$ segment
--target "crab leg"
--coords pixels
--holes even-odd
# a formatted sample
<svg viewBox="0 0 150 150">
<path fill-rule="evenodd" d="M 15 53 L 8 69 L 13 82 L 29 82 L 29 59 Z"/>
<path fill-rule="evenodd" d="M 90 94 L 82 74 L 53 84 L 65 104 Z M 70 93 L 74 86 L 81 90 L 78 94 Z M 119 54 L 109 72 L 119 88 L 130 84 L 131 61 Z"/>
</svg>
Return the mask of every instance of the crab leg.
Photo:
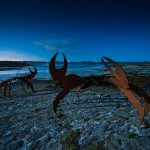
<svg viewBox="0 0 150 150">
<path fill-rule="evenodd" d="M 4 87 L 4 96 L 6 96 L 6 93 L 8 85 L 9 80 L 7 80 Z"/>
<path fill-rule="evenodd" d="M 125 95 L 130 101 L 136 109 L 140 117 L 140 123 L 141 125 L 144 120 L 145 114 L 145 110 L 141 105 L 141 104 L 138 100 L 137 98 L 131 90 L 127 90 L 122 88 L 119 88 Z"/>
<path fill-rule="evenodd" d="M 31 82 L 23 78 L 24 79 L 21 79 L 23 82 L 27 84 L 28 88 L 31 88 L 34 93 L 35 91 Z"/>
<path fill-rule="evenodd" d="M 58 104 L 60 103 L 60 99 L 61 101 L 69 92 L 69 90 L 67 89 L 63 89 L 56 97 L 53 102 L 53 109 L 56 115 L 57 113 Z"/>
</svg>

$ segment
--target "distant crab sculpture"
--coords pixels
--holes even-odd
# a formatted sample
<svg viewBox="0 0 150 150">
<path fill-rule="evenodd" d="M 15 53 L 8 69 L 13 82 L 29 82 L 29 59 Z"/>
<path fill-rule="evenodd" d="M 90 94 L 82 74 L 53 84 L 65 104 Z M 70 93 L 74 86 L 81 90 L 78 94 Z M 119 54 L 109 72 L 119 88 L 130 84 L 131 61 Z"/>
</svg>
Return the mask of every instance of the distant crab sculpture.
<svg viewBox="0 0 150 150">
<path fill-rule="evenodd" d="M 63 85 L 64 88 L 62 90 L 56 97 L 53 102 L 53 109 L 55 113 L 55 116 L 53 117 L 58 117 L 60 116 L 57 112 L 58 105 L 63 98 L 68 94 L 71 89 L 76 88 L 79 93 L 80 90 L 86 83 L 88 81 L 92 78 L 94 78 L 94 80 L 106 80 L 118 87 L 125 95 L 131 102 L 138 112 L 140 117 L 140 124 L 142 124 L 144 120 L 145 115 L 147 115 L 150 110 L 150 98 L 146 92 L 142 89 L 136 85 L 133 84 L 128 81 L 127 75 L 126 73 L 121 66 L 120 66 L 115 62 L 109 58 L 108 57 L 104 57 L 101 59 L 102 63 L 106 68 L 113 76 L 104 76 L 106 75 L 100 76 L 95 76 L 81 77 L 74 74 L 70 74 L 66 76 L 67 68 L 67 60 L 64 54 L 63 53 L 64 60 L 64 64 L 62 68 L 58 69 L 56 69 L 55 65 L 55 61 L 58 54 L 57 52 L 52 58 L 49 65 L 50 74 L 54 80 L 58 81 L 58 83 Z M 104 60 L 105 59 L 106 60 L 113 65 L 116 69 L 115 71 L 110 68 L 106 63 Z M 139 99 L 139 98 L 142 100 L 145 105 L 143 107 Z"/>
<path fill-rule="evenodd" d="M 9 87 L 9 91 L 8 92 L 10 96 L 11 86 L 13 81 L 18 80 L 19 80 L 27 84 L 28 88 L 31 88 L 33 92 L 34 90 L 32 83 L 28 80 L 34 78 L 35 77 L 37 73 L 37 69 L 34 67 L 33 66 L 34 70 L 33 72 L 29 66 L 29 71 L 30 73 L 23 76 L 19 76 L 8 79 L 0 83 L 0 88 L 4 87 L 4 96 L 6 96 L 7 88 L 8 87 Z"/>
</svg>

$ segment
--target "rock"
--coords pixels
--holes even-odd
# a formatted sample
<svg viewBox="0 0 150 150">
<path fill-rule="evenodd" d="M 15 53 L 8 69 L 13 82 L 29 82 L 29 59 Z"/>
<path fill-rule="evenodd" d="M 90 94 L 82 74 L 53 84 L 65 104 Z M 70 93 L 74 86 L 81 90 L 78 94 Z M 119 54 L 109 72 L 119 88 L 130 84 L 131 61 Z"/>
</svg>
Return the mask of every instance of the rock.
<svg viewBox="0 0 150 150">
<path fill-rule="evenodd" d="M 145 118 L 145 124 L 148 128 L 139 128 L 139 117 L 137 112 L 130 102 L 130 101 L 127 102 L 122 93 L 117 89 L 111 86 L 106 86 L 90 87 L 87 89 L 82 89 L 79 94 L 80 102 L 74 104 L 74 98 L 76 98 L 76 92 L 72 91 L 61 101 L 58 108 L 58 112 L 63 115 L 59 118 L 55 118 L 49 117 L 54 114 L 52 104 L 54 99 L 59 92 L 54 90 L 50 91 L 42 90 L 41 83 L 40 81 L 40 85 L 37 84 L 40 90 L 37 92 L 30 94 L 23 95 L 23 93 L 17 96 L 15 95 L 10 98 L 6 99 L 4 98 L 0 99 L 0 149 L 23 150 L 42 149 L 47 150 L 51 150 L 55 149 L 59 150 L 68 149 L 79 149 L 83 150 L 100 149 L 109 149 L 113 150 L 118 149 L 141 149 L 148 150 L 150 141 L 150 129 L 148 126 L 150 123 L 150 115 L 148 114 Z M 43 85 L 47 87 L 47 84 Z"/>
</svg>

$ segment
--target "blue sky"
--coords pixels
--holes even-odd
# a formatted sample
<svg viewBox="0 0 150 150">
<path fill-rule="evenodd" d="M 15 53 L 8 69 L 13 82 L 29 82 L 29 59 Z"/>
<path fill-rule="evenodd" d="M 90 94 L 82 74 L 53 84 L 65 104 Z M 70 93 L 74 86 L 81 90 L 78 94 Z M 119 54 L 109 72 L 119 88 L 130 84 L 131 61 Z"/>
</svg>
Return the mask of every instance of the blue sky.
<svg viewBox="0 0 150 150">
<path fill-rule="evenodd" d="M 97 0 L 57 0 L 54 1 L 50 0 L 0 0 L 0 17 L 1 21 L 0 26 L 0 60 L 40 60 L 49 61 L 56 51 L 65 53 L 69 61 L 100 61 L 102 56 L 106 56 L 118 61 L 150 61 L 150 2 L 143 0 L 107 0 L 103 1 Z M 59 54 L 58 60 L 63 59 Z"/>
</svg>

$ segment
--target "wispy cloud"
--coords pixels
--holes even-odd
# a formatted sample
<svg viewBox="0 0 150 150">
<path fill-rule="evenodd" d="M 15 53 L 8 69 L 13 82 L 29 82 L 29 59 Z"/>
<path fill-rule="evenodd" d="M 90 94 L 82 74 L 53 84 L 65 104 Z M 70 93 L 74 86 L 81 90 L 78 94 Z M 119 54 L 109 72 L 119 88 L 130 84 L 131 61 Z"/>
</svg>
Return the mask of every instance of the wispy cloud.
<svg viewBox="0 0 150 150">
<path fill-rule="evenodd" d="M 32 42 L 37 45 L 42 46 L 46 49 L 50 51 L 59 51 L 60 52 L 67 49 L 71 49 L 75 47 L 80 45 L 80 42 L 76 40 L 54 40 L 50 41 L 43 41 L 45 42 L 36 41 Z"/>
<path fill-rule="evenodd" d="M 11 61 L 37 61 L 41 59 L 37 57 L 29 54 L 26 54 L 26 53 L 14 50 L 7 49 L 5 50 L 3 49 L 2 51 L 0 48 L 0 61 L 6 61 L 4 60 Z"/>
</svg>

